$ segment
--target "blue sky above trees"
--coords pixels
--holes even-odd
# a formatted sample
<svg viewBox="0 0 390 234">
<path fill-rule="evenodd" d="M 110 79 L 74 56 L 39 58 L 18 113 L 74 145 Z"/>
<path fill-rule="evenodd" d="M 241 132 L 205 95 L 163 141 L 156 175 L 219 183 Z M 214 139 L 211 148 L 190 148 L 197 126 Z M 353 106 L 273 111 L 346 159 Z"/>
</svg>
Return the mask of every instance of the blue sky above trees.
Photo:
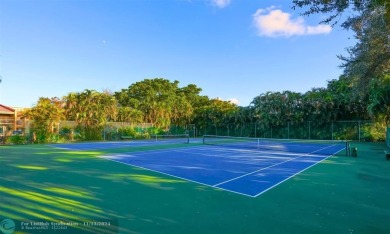
<svg viewBox="0 0 390 234">
<path fill-rule="evenodd" d="M 325 87 L 328 80 L 337 78 L 343 71 L 337 67 L 341 64 L 336 55 L 345 53 L 344 47 L 353 45 L 355 41 L 347 39 L 352 35 L 338 27 L 332 28 L 317 23 L 322 19 L 320 15 L 307 18 L 299 16 L 301 10 L 291 10 L 292 2 L 281 0 L 175 0 L 155 1 L 151 0 L 123 1 L 81 1 L 77 0 L 59 1 L 39 1 L 5 0 L 0 3 L 1 14 L 0 29 L 0 74 L 3 80 L 0 86 L 0 103 L 12 106 L 31 106 L 41 97 L 62 97 L 69 93 L 88 89 L 117 91 L 143 79 L 159 77 L 180 81 L 180 87 L 192 83 L 203 89 L 202 94 L 210 97 L 236 101 L 241 105 L 246 106 L 258 95 L 267 91 L 278 91 L 289 90 L 303 93 L 314 87 Z"/>
</svg>

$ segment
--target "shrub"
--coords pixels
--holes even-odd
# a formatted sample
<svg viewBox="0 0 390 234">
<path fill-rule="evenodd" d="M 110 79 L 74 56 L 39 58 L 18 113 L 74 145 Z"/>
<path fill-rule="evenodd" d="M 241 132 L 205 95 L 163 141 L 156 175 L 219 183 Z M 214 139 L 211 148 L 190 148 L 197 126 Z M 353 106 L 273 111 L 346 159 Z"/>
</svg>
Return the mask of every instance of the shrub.
<svg viewBox="0 0 390 234">
<path fill-rule="evenodd" d="M 137 138 L 138 134 L 136 130 L 132 127 L 125 127 L 123 128 L 119 128 L 118 130 L 118 134 L 121 136 L 126 136 L 134 138 Z"/>
<path fill-rule="evenodd" d="M 385 141 L 386 137 L 386 124 L 383 122 L 374 122 L 371 126 L 367 126 L 363 127 L 365 138 L 370 141 L 379 142 Z"/>
<path fill-rule="evenodd" d="M 13 135 L 15 136 L 11 136 L 6 139 L 6 143 L 11 144 L 17 144 L 17 145 L 21 144 L 25 144 L 26 142 L 26 138 L 24 136 L 20 135 Z"/>
</svg>

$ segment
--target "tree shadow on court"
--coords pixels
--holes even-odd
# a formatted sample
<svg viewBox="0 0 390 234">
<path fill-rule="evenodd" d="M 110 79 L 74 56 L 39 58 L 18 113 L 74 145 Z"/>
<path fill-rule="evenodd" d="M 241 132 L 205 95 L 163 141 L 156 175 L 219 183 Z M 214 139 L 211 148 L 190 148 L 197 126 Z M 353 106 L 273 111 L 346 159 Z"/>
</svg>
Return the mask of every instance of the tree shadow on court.
<svg viewBox="0 0 390 234">
<path fill-rule="evenodd" d="M 120 164 L 96 157 L 100 152 L 80 152 L 60 150 L 42 146 L 1 147 L 0 159 L 1 163 L 0 194 L 1 201 L 0 208 L 0 218 L 10 218 L 21 221 L 27 220 L 56 222 L 65 221 L 83 222 L 92 220 L 101 221 L 107 220 L 116 225 L 120 233 L 132 233 L 145 227 L 153 227 L 153 225 L 169 225 L 177 222 L 174 210 L 179 210 L 176 201 L 184 198 L 187 195 L 171 196 L 178 187 L 176 186 L 193 187 L 188 182 Z M 80 231 L 95 233 L 110 233 L 110 229 L 96 229 L 102 227 L 80 227 Z M 172 216 L 166 214 L 173 204 Z M 204 191 L 215 189 L 203 188 Z M 116 234 L 116 228 L 111 232 Z"/>
</svg>

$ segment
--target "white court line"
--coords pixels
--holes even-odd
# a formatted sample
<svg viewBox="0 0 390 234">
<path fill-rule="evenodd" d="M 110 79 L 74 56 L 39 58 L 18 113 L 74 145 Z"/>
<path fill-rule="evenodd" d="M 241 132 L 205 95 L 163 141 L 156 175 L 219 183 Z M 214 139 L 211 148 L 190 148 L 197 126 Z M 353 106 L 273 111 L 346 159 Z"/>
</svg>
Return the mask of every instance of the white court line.
<svg viewBox="0 0 390 234">
<path fill-rule="evenodd" d="M 267 189 L 266 189 L 255 195 L 252 197 L 256 197 L 266 192 L 282 183 L 295 176 L 301 173 L 318 164 L 332 156 L 338 153 L 343 150 L 345 149 L 340 149 L 340 150 L 331 155 L 330 155 L 327 157 L 319 161 L 314 164 L 313 164 L 294 174 L 283 180 L 279 182 Z"/>
<path fill-rule="evenodd" d="M 308 157 L 305 155 L 309 155 L 318 151 L 334 146 L 335 145 L 333 145 L 326 147 L 312 152 L 310 153 L 304 154 L 300 156 L 275 164 L 272 165 L 249 173 L 236 177 L 226 181 L 222 182 L 218 184 L 213 185 L 213 187 L 216 187 L 229 182 L 245 177 L 256 173 L 273 167 L 280 165 L 293 160 L 303 157 Z"/>
<path fill-rule="evenodd" d="M 221 190 L 226 191 L 245 196 L 254 198 L 254 196 L 243 193 L 238 192 L 233 190 L 230 190 L 222 188 L 216 188 L 209 184 L 207 184 L 192 180 L 178 176 L 167 173 L 152 169 L 136 165 L 115 160 L 107 158 L 103 158 L 103 159 L 115 162 L 126 165 L 132 166 L 138 168 L 139 168 L 157 173 L 162 174 L 176 178 L 186 181 L 192 182 L 198 184 L 212 188 L 219 190 Z"/>
<path fill-rule="evenodd" d="M 242 160 L 243 157 L 245 157 L 249 159 L 283 159 L 287 157 L 290 158 L 297 155 L 301 156 L 303 154 L 295 154 L 297 153 L 290 154 L 278 152 L 270 151 L 247 151 L 228 149 L 221 147 L 210 149 L 209 147 L 197 146 L 192 147 L 177 148 L 163 149 L 150 149 L 143 151 L 138 151 L 118 153 L 113 153 L 112 156 L 119 155 L 124 156 L 126 155 L 131 156 L 146 155 L 162 153 L 169 152 L 179 152 L 188 154 L 197 155 L 208 157 L 216 157 L 230 159 Z M 233 157 L 238 153 L 242 155 L 242 157 Z M 268 155 L 283 155 L 281 156 L 277 156 L 272 158 Z M 208 153 L 196 151 L 199 150 L 206 151 Z"/>
<path fill-rule="evenodd" d="M 281 155 L 280 159 L 281 158 L 288 156 L 288 157 L 295 156 L 302 156 L 302 153 L 304 153 L 304 152 L 300 153 L 288 151 L 276 150 L 256 150 L 244 149 L 240 149 L 228 148 L 224 147 L 210 146 L 217 149 L 217 151 L 222 151 L 227 152 L 225 151 L 237 152 L 241 154 L 254 155 L 258 156 L 263 157 L 266 155 Z M 320 157 L 320 158 L 329 156 L 330 155 L 316 154 L 311 155 L 313 153 L 318 151 L 318 150 L 308 153 L 304 154 L 306 155 L 310 155 L 311 157 Z M 212 148 L 206 147 L 205 148 L 205 149 L 209 150 Z M 325 148 L 319 149 L 321 150 L 327 148 L 326 146 Z M 334 146 L 336 145 L 332 145 L 330 146 Z"/>
<path fill-rule="evenodd" d="M 282 183 L 287 180 L 321 162 L 335 154 L 345 149 L 341 149 L 335 153 L 331 155 L 326 156 L 321 160 L 298 172 L 283 180 L 267 189 L 266 189 L 255 195 L 251 195 L 219 187 L 216 186 L 250 175 L 265 169 L 270 168 L 283 163 L 294 160 L 299 158 L 306 157 L 311 154 L 324 149 L 335 146 L 336 145 L 330 145 L 332 146 L 325 147 L 321 149 L 299 156 L 273 165 L 269 167 L 258 170 L 232 179 L 215 185 L 212 185 L 203 183 L 189 179 L 174 175 L 156 170 L 140 166 L 129 163 L 122 162 L 117 160 L 108 158 L 110 156 L 115 156 L 115 154 L 99 156 L 103 159 L 108 160 L 126 165 L 129 165 L 138 168 L 151 171 L 169 176 L 183 180 L 210 187 L 220 190 L 226 191 L 245 196 L 254 198 L 271 189 Z M 171 150 L 173 149 L 151 149 L 150 151 L 142 153 L 143 152 L 131 152 L 137 155 L 133 155 L 125 153 L 117 154 L 122 156 L 125 155 L 132 156 L 162 152 L 168 151 L 170 152 L 174 151 L 201 155 L 205 156 L 216 157 L 224 157 L 222 156 L 208 155 L 204 154 L 191 152 L 191 150 L 198 148 L 210 151 L 210 147 L 197 146 L 192 147 L 187 147 L 179 149 Z M 269 154 L 281 154 L 280 152 L 260 151 Z M 226 148 L 218 147 L 220 151 L 222 150 L 226 151 Z M 260 152 L 258 151 L 247 151 L 248 155 L 250 155 L 250 152 Z M 314 155 L 313 155 L 313 157 L 319 157 Z M 297 154 L 290 154 L 293 155 L 299 155 Z M 230 148 L 229 151 L 233 151 Z M 244 153 L 243 151 L 239 153 Z"/>
</svg>

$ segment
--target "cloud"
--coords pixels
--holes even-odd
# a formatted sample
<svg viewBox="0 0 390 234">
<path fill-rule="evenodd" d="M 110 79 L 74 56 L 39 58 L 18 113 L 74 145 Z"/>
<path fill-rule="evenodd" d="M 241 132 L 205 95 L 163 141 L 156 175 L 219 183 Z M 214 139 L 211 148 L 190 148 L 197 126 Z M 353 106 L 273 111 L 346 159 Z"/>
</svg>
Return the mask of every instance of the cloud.
<svg viewBox="0 0 390 234">
<path fill-rule="evenodd" d="M 323 25 L 311 26 L 307 25 L 302 17 L 292 18 L 290 14 L 285 12 L 273 6 L 265 9 L 258 9 L 253 16 L 253 22 L 258 32 L 258 36 L 275 37 L 290 37 L 296 35 L 305 35 L 326 34 L 330 33 L 331 29 L 330 25 Z"/>
<path fill-rule="evenodd" d="M 234 104 L 239 105 L 240 102 L 239 101 L 237 98 L 232 98 L 228 99 L 228 101 Z"/>
<path fill-rule="evenodd" d="M 219 97 L 216 98 L 216 99 L 221 101 L 225 101 L 229 102 L 233 104 L 239 105 L 240 102 L 239 101 L 237 98 L 230 98 L 226 100 Z"/>
<path fill-rule="evenodd" d="M 231 1 L 232 0 L 211 0 L 212 4 L 220 8 L 223 8 L 229 5 Z"/>
</svg>

